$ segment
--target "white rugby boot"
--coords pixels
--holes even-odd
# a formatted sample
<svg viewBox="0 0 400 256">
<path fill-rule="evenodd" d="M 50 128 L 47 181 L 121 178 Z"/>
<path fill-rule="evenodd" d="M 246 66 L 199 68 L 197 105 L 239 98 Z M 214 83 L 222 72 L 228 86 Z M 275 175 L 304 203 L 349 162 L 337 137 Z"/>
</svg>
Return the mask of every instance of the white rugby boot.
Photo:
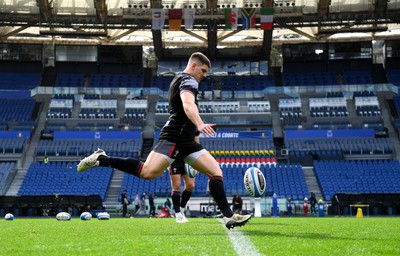
<svg viewBox="0 0 400 256">
<path fill-rule="evenodd" d="M 95 167 L 99 166 L 99 162 L 97 159 L 100 155 L 107 156 L 104 150 L 99 148 L 95 151 L 89 156 L 86 157 L 82 159 L 79 163 L 77 167 L 78 172 L 82 172 L 93 167 Z"/>
</svg>

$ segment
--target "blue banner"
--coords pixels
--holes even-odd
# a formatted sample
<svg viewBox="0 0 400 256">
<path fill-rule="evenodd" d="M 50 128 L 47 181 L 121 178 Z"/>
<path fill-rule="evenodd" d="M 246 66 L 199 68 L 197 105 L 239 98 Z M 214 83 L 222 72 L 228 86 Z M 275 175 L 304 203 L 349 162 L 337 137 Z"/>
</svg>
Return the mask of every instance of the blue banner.
<svg viewBox="0 0 400 256">
<path fill-rule="evenodd" d="M 54 134 L 54 139 L 132 139 L 141 139 L 141 131 L 99 131 L 95 132 L 91 131 L 55 131 Z"/>
<path fill-rule="evenodd" d="M 206 137 L 202 134 L 200 134 L 200 138 L 203 139 L 268 139 L 272 137 L 272 135 L 271 131 L 267 130 L 260 132 L 243 132 L 221 131 L 217 131 L 215 136 L 211 137 Z M 155 132 L 155 139 L 158 139 L 160 131 L 159 130 Z"/>
<path fill-rule="evenodd" d="M 15 130 L 11 131 L 0 131 L 0 138 L 21 138 L 25 139 L 30 137 L 30 131 L 18 131 Z"/>
<path fill-rule="evenodd" d="M 348 138 L 353 137 L 351 138 L 360 137 L 374 137 L 375 133 L 374 129 L 344 129 L 330 130 L 316 129 L 314 130 L 311 129 L 307 130 L 285 130 L 285 137 L 286 139 L 305 138 Z"/>
<path fill-rule="evenodd" d="M 200 138 L 203 139 L 264 139 L 271 138 L 271 131 L 257 132 L 235 132 L 221 131 L 217 131 L 215 136 L 210 137 L 206 137 L 201 134 L 200 133 Z"/>
</svg>

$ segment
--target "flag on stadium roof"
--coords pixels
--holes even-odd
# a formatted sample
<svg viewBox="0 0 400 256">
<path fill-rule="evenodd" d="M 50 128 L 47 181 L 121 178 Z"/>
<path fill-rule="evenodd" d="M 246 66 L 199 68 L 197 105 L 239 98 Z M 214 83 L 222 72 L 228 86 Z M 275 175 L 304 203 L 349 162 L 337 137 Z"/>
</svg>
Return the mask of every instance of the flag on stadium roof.
<svg viewBox="0 0 400 256">
<path fill-rule="evenodd" d="M 185 29 L 193 29 L 194 22 L 195 18 L 195 9 L 189 8 L 185 8 L 184 11 L 184 21 Z"/>
<path fill-rule="evenodd" d="M 152 29 L 155 30 L 159 30 L 163 29 L 165 21 L 165 14 L 163 9 L 152 9 Z"/>
<path fill-rule="evenodd" d="M 256 9 L 254 8 L 243 8 L 241 9 L 242 17 L 242 28 L 243 30 L 247 29 L 251 29 L 257 27 L 255 26 L 256 16 Z"/>
<path fill-rule="evenodd" d="M 226 8 L 225 11 L 225 29 L 230 30 L 237 30 L 238 18 L 238 12 L 237 8 Z"/>
<path fill-rule="evenodd" d="M 272 30 L 273 26 L 273 17 L 274 9 L 272 8 L 261 8 L 260 13 L 260 21 L 261 29 L 264 30 Z"/>
<path fill-rule="evenodd" d="M 182 9 L 170 9 L 168 10 L 169 28 L 171 30 L 181 30 L 182 18 Z"/>
</svg>

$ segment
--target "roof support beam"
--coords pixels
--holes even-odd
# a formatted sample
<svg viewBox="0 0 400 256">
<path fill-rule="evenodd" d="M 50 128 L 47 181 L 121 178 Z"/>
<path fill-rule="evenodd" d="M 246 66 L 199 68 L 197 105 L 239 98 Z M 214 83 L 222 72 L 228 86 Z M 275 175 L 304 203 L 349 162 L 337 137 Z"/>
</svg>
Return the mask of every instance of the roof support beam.
<svg viewBox="0 0 400 256">
<path fill-rule="evenodd" d="M 37 0 L 37 6 L 39 7 L 41 18 L 43 18 L 47 21 L 50 21 L 52 18 L 53 0 Z"/>
<path fill-rule="evenodd" d="M 263 36 L 262 47 L 262 51 L 265 59 L 268 60 L 269 60 L 271 51 L 272 43 L 272 41 L 273 29 L 271 30 L 264 30 Z M 273 6 L 273 0 L 263 0 L 262 3 L 264 7 L 268 8 L 272 8 Z"/>
<path fill-rule="evenodd" d="M 205 42 L 207 41 L 207 39 L 189 30 L 187 30 L 184 28 L 180 31 L 184 32 L 189 35 L 202 41 Z"/>
<path fill-rule="evenodd" d="M 105 0 L 94 0 L 94 6 L 96 10 L 96 15 L 98 20 L 102 22 L 106 27 L 107 24 L 107 19 L 108 15 L 107 6 Z"/>
<path fill-rule="evenodd" d="M 313 41 L 317 40 L 316 39 L 315 37 L 299 29 L 292 27 L 288 29 L 290 29 L 290 30 L 303 36 L 308 38 Z"/>
<path fill-rule="evenodd" d="M 112 42 L 110 41 L 115 41 L 122 38 L 123 37 L 135 32 L 136 31 L 139 29 L 131 29 L 115 36 L 113 36 L 106 41 Z"/>
<path fill-rule="evenodd" d="M 317 9 L 317 13 L 318 17 L 324 18 L 322 17 L 327 17 L 329 13 L 329 7 L 331 3 L 331 0 L 319 0 Z"/>
<path fill-rule="evenodd" d="M 4 39 L 9 37 L 12 36 L 13 36 L 30 27 L 28 26 L 23 26 L 21 27 L 16 29 L 7 33 L 8 34 L 0 35 L 0 38 Z"/>
<path fill-rule="evenodd" d="M 230 38 L 229 37 L 234 35 L 240 32 L 239 30 L 235 30 L 235 31 L 228 32 L 228 33 L 224 35 L 219 37 L 218 39 L 218 43 L 219 43 L 226 39 L 226 38 Z"/>
<path fill-rule="evenodd" d="M 155 54 L 158 59 L 163 59 L 164 55 L 164 51 L 162 43 L 162 35 L 161 30 L 154 30 L 152 29 L 153 42 Z M 162 4 L 161 0 L 150 0 L 151 9 L 152 8 L 162 8 Z"/>
<path fill-rule="evenodd" d="M 375 9 L 374 11 L 377 16 L 381 17 L 386 15 L 387 9 L 387 4 L 388 0 L 375 0 Z"/>
<path fill-rule="evenodd" d="M 217 20 L 213 18 L 213 15 L 211 15 L 211 19 L 208 22 L 207 34 L 208 44 L 208 57 L 212 59 L 216 59 L 217 49 L 217 44 L 218 40 L 217 31 Z M 209 13 L 213 13 L 215 9 L 216 11 L 217 5 L 217 0 L 206 0 L 207 10 L 209 10 Z"/>
</svg>

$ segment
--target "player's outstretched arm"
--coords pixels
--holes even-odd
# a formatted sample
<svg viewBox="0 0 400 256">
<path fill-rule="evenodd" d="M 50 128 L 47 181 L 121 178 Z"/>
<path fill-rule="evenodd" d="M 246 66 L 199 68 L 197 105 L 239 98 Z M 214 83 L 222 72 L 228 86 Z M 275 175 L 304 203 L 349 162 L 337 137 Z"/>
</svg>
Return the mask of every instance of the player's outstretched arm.
<svg viewBox="0 0 400 256">
<path fill-rule="evenodd" d="M 215 126 L 215 124 L 205 124 L 201 118 L 196 104 L 195 103 L 195 99 L 193 93 L 189 91 L 184 91 L 181 93 L 181 97 L 185 113 L 191 121 L 195 124 L 199 131 L 200 132 L 207 136 L 211 136 L 215 135 L 215 130 L 214 132 L 213 126 Z"/>
</svg>

